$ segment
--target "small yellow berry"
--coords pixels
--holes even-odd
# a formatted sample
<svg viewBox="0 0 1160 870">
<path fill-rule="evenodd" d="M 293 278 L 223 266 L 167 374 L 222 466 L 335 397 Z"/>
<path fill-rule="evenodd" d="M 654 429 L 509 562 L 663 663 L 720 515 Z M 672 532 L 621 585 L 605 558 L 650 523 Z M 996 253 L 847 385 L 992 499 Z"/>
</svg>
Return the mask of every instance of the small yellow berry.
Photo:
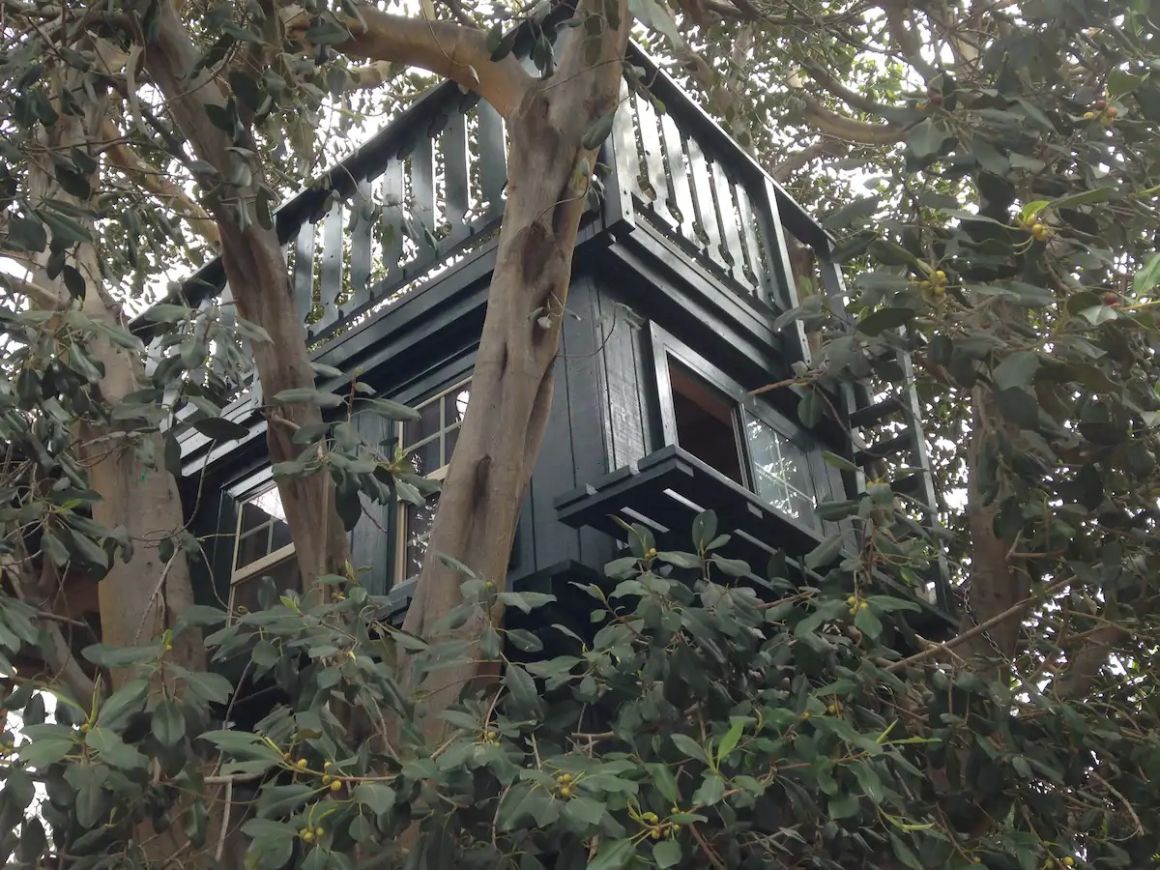
<svg viewBox="0 0 1160 870">
<path fill-rule="evenodd" d="M 652 559 L 656 557 L 658 552 L 655 547 L 650 547 L 646 552 L 646 558 Z"/>
<path fill-rule="evenodd" d="M 328 770 L 333 764 L 333 762 L 328 760 L 329 761 L 324 761 L 323 766 L 323 770 Z"/>
<path fill-rule="evenodd" d="M 1041 222 L 1036 222 L 1031 228 L 1031 234 L 1035 240 L 1040 241 L 1049 236 L 1051 232 L 1051 228 Z"/>
<path fill-rule="evenodd" d="M 1074 866 L 1076 862 L 1074 858 L 1070 856 L 1065 856 L 1062 860 L 1063 865 L 1069 867 Z"/>
<path fill-rule="evenodd" d="M 573 793 L 573 789 L 570 785 L 564 784 L 559 789 L 559 795 L 563 798 L 570 798 Z"/>
<path fill-rule="evenodd" d="M 801 718 L 804 720 L 810 719 L 812 715 L 810 711 L 806 710 L 801 714 Z"/>
<path fill-rule="evenodd" d="M 839 711 L 838 705 L 831 703 L 826 708 L 827 712 L 831 715 L 836 715 Z"/>
<path fill-rule="evenodd" d="M 486 580 L 484 583 L 485 590 L 492 591 L 495 587 L 495 583 L 491 580 Z"/>
<path fill-rule="evenodd" d="M 659 840 L 663 833 L 661 827 L 655 827 L 650 830 L 649 836 L 654 840 Z"/>
<path fill-rule="evenodd" d="M 573 776 L 569 773 L 560 773 L 556 778 L 559 783 L 563 784 L 567 784 L 573 782 Z"/>
<path fill-rule="evenodd" d="M 947 281 L 947 276 L 944 270 L 936 270 L 933 274 L 932 279 L 935 284 L 945 284 Z"/>
<path fill-rule="evenodd" d="M 864 610 L 869 608 L 868 602 L 864 601 L 860 601 L 858 605 L 858 610 Z"/>
<path fill-rule="evenodd" d="M 1092 111 L 1086 111 L 1083 116 L 1084 120 L 1092 120 L 1096 117 L 1096 113 Z"/>
<path fill-rule="evenodd" d="M 326 786 L 332 782 L 333 778 L 329 775 L 324 775 L 321 780 L 323 785 Z"/>
<path fill-rule="evenodd" d="M 674 805 L 670 809 L 670 814 L 678 814 L 682 812 L 680 808 Z"/>
<path fill-rule="evenodd" d="M 91 725 L 87 722 L 80 724 L 79 729 L 81 733 L 86 733 L 91 730 Z"/>
<path fill-rule="evenodd" d="M 305 770 L 308 766 L 308 760 L 304 758 L 300 758 L 295 762 L 295 766 L 300 770 Z"/>
<path fill-rule="evenodd" d="M 313 831 L 307 828 L 300 831 L 300 836 L 303 841 L 309 843 L 313 841 L 315 837 L 315 835 Z"/>
<path fill-rule="evenodd" d="M 645 821 L 654 824 L 658 821 L 658 815 L 652 812 L 644 812 L 641 817 Z"/>
<path fill-rule="evenodd" d="M 335 780 L 330 783 L 329 787 L 332 792 L 337 792 L 343 789 L 343 782 L 340 780 Z"/>
<path fill-rule="evenodd" d="M 846 599 L 846 603 L 850 606 L 855 606 L 858 602 L 858 597 L 855 595 L 851 595 Z"/>
<path fill-rule="evenodd" d="M 315 837 L 320 838 L 324 836 L 324 829 L 321 827 L 316 827 L 314 830 Z"/>
</svg>

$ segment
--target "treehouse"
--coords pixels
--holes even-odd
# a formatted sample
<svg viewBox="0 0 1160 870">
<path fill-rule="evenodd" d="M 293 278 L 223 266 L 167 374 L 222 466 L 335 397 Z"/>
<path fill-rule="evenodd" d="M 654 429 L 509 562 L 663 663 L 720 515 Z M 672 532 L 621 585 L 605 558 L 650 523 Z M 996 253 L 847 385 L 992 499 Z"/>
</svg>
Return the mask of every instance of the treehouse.
<svg viewBox="0 0 1160 870">
<path fill-rule="evenodd" d="M 624 547 L 621 520 L 647 525 L 662 546 L 687 549 L 692 518 L 710 508 L 732 537 L 725 554 L 747 561 L 759 576 L 776 550 L 798 559 L 842 527 L 815 518 L 815 504 L 856 497 L 865 481 L 857 467 L 884 462 L 908 467 L 911 498 L 932 508 L 934 493 L 913 394 L 872 403 L 866 388 L 824 398 L 836 410 L 808 429 L 798 419 L 802 392 L 794 385 L 753 394 L 765 385 L 791 378 L 793 363 L 810 360 L 810 340 L 803 328 L 774 329 L 778 315 L 798 305 L 799 293 L 844 294 L 827 232 L 642 53 L 633 48 L 631 62 L 645 70 L 655 101 L 627 92 L 602 150 L 603 190 L 582 221 L 555 375 L 555 395 L 544 443 L 524 502 L 511 558 L 509 580 L 514 588 L 557 588 L 594 575 Z M 505 132 L 501 117 L 448 82 L 433 89 L 341 164 L 282 206 L 275 216 L 293 280 L 293 303 L 307 323 L 315 360 L 348 376 L 319 380 L 320 387 L 343 393 L 353 373 L 380 396 L 416 408 L 419 419 L 403 423 L 358 413 L 352 421 L 367 442 L 407 451 L 418 473 L 435 482 L 445 474 L 471 394 L 471 378 L 505 197 Z M 181 462 L 198 536 L 206 536 L 205 560 L 196 567 L 202 600 L 253 603 L 256 578 L 267 575 L 284 587 L 300 583 L 264 444 L 267 420 L 253 397 L 243 397 L 226 414 L 248 434 L 225 442 L 191 431 L 181 443 Z M 387 595 L 396 614 L 406 609 L 439 496 L 435 492 L 421 505 L 368 503 L 350 538 L 354 567 L 371 593 Z M 220 263 L 212 261 L 184 286 L 185 301 L 195 305 L 228 296 Z M 946 590 L 937 578 L 911 591 L 931 613 L 947 608 Z M 823 458 L 828 451 L 854 463 L 842 469 Z"/>
</svg>

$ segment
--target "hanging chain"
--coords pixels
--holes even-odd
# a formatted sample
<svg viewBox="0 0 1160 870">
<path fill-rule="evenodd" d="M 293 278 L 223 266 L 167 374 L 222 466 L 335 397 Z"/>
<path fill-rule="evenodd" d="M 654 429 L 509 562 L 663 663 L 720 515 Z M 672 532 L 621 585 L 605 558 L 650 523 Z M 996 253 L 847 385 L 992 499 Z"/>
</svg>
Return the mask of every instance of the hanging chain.
<svg viewBox="0 0 1160 870">
<path fill-rule="evenodd" d="M 957 587 L 954 591 L 959 603 L 972 626 L 976 627 L 980 624 L 970 600 L 971 584 L 970 577 Z M 1005 661 L 1009 661 L 1008 657 L 988 631 L 984 630 L 980 634 L 998 657 Z"/>
</svg>

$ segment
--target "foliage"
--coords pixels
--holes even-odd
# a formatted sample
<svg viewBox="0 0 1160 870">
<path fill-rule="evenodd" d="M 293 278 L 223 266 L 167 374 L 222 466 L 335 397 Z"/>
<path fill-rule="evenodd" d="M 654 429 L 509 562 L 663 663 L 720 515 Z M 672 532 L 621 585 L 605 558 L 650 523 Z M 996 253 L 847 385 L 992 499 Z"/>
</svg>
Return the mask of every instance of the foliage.
<svg viewBox="0 0 1160 870">
<path fill-rule="evenodd" d="M 401 697 L 388 665 L 396 646 L 418 651 L 417 667 L 436 670 L 465 653 L 462 645 L 427 645 L 375 618 L 383 604 L 340 577 L 320 577 L 317 586 L 336 592 L 322 604 L 264 589 L 263 610 L 233 615 L 202 606 L 185 613 L 183 623 L 215 630 L 206 639 L 217 663 L 245 662 L 249 689 L 262 686 L 280 700 L 251 730 L 229 728 L 231 686 L 219 673 L 192 673 L 169 660 L 170 638 L 131 650 L 93 646 L 84 655 L 101 666 L 134 666 L 139 675 L 102 702 L 78 703 L 59 694 L 55 722 L 43 724 L 43 702 L 27 682 L 6 697 L 5 709 L 24 712 L 24 739 L 5 759 L 5 845 L 25 861 L 67 853 L 71 866 L 108 866 L 137 857 L 136 820 L 184 826 L 200 865 L 217 845 L 210 832 L 229 781 L 249 867 L 353 867 L 372 855 L 406 867 L 851 866 L 1036 868 L 1071 857 L 1089 867 L 1140 867 L 1149 862 L 1156 843 L 1135 826 L 1155 819 L 1160 756 L 1150 735 L 1160 711 L 1144 696 L 1131 723 L 1087 714 L 1033 688 L 990 683 L 969 671 L 900 662 L 912 649 L 915 603 L 853 583 L 854 553 L 806 582 L 753 578 L 748 567 L 715 554 L 729 539 L 708 513 L 697 518 L 693 552 L 657 552 L 646 529 L 633 529 L 631 554 L 607 567 L 613 580 L 586 587 L 592 622 L 574 627 L 534 619 L 552 595 L 506 592 L 477 576 L 465 579 L 459 620 L 502 595 L 534 616 L 527 627 L 492 627 L 482 653 L 506 664 L 502 681 L 444 714 L 450 729 L 439 746 L 425 744 L 412 726 L 414 701 Z M 890 530 L 869 494 L 856 509 L 868 527 Z M 12 830 L 34 798 L 33 782 L 45 785 L 47 797 L 17 832 Z M 1115 782 L 1115 800 L 1095 796 L 1092 782 Z M 413 825 L 419 832 L 407 859 L 399 843 Z"/>
<path fill-rule="evenodd" d="M 802 304 L 778 322 L 804 321 L 816 338 L 814 358 L 795 372 L 804 423 L 816 424 L 854 388 L 919 397 L 944 503 L 935 534 L 905 493 L 914 469 L 875 468 L 859 497 L 818 508 L 845 529 L 803 559 L 810 572 L 774 566 L 763 582 L 724 556 L 708 515 L 693 530 L 693 553 L 658 552 L 640 529 L 604 584 L 583 590 L 593 621 L 547 627 L 532 593 L 506 592 L 465 570 L 464 606 L 442 618 L 449 629 L 483 615 L 478 643 L 432 644 L 386 625 L 377 601 L 348 577 L 321 576 L 306 600 L 267 591 L 253 614 L 188 607 L 173 630 L 136 646 L 89 646 L 84 668 L 103 675 L 91 696 L 17 669 L 54 648 L 55 601 L 2 599 L 0 630 L 5 709 L 24 721 L 20 746 L 5 737 L 2 843 L 27 865 L 42 857 L 84 867 L 153 861 L 154 829 L 182 829 L 181 860 L 206 864 L 239 846 L 254 866 L 355 866 L 378 859 L 410 866 L 624 866 L 1143 867 L 1158 849 L 1157 777 L 1158 424 L 1156 211 L 1160 184 L 1155 4 L 1050 0 L 1010 4 L 737 3 L 706 22 L 704 3 L 631 4 L 739 139 L 826 217 L 851 284 L 836 316 L 801 269 Z M 51 27 L 56 6 L 0 0 L 4 15 L 33 17 L 0 58 L 0 246 L 61 290 L 64 304 L 45 306 L 9 276 L 0 322 L 9 349 L 0 365 L 0 436 L 6 445 L 0 507 L 4 576 L 100 575 L 149 548 L 162 559 L 140 582 L 144 601 L 173 560 L 204 545 L 183 527 L 145 541 L 92 520 L 91 457 L 119 451 L 143 468 L 181 472 L 178 438 L 193 432 L 221 442 L 246 434 L 224 411 L 244 383 L 251 352 L 273 338 L 224 307 L 152 309 L 156 351 L 144 380 L 115 402 L 104 391 L 109 371 L 93 349 L 110 344 L 144 365 L 142 337 L 81 305 L 100 296 L 131 296 L 198 265 L 206 251 L 186 234 L 198 220 L 177 194 L 209 204 L 224 195 L 231 221 L 264 226 L 275 198 L 303 186 L 315 165 L 320 117 L 343 130 L 411 93 L 416 81 L 374 97 L 358 89 L 328 12 L 311 18 L 311 51 L 268 34 L 262 6 L 186 4 L 204 68 L 220 68 L 231 98 L 206 121 L 232 137 L 228 172 L 195 159 L 129 58 L 124 76 L 100 71 L 110 41 L 132 47 L 138 18 L 96 12 L 75 30 Z M 394 420 L 410 413 L 322 366 L 312 379 L 260 402 L 272 415 L 289 402 L 332 409 L 328 422 L 297 428 L 280 479 L 324 473 L 334 484 L 341 521 L 353 525 L 364 500 L 422 499 L 404 458 L 363 442 L 348 421 L 363 406 Z M 401 652 L 427 675 L 462 660 L 470 649 L 503 664 L 502 683 L 448 711 L 446 739 L 428 744 L 393 664 Z M 178 185 L 159 194 L 127 168 L 95 176 L 97 143 L 46 143 L 104 89 L 127 91 L 115 130 Z M 966 605 L 959 637 L 915 612 L 911 600 L 940 571 L 939 552 Z M 235 698 L 262 686 L 280 700 L 260 722 L 235 723 Z M 204 630 L 215 671 L 186 667 L 174 646 Z M 95 244 L 101 275 L 83 269 L 75 253 Z M 493 603 L 533 613 L 495 625 Z M 41 175 L 59 187 L 47 200 L 34 192 Z M 554 58 L 540 39 L 537 60 L 546 72 Z M 784 152 L 809 156 L 782 174 Z M 48 722 L 43 691 L 59 699 Z"/>
</svg>

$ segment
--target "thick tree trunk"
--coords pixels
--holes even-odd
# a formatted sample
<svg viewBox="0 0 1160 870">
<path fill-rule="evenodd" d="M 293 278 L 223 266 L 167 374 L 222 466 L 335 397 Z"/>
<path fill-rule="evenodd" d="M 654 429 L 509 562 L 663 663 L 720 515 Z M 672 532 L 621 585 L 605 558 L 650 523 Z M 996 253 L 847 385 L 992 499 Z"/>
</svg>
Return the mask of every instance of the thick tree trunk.
<svg viewBox="0 0 1160 870">
<path fill-rule="evenodd" d="M 416 592 L 403 628 L 430 641 L 438 641 L 437 620 L 459 604 L 462 576 L 438 557 L 454 557 L 503 589 L 520 504 L 539 450 L 552 398 L 552 372 L 570 280 L 572 257 L 594 155 L 581 143 L 592 122 L 615 110 L 628 23 L 627 9 L 621 3 L 619 28 L 605 26 L 598 58 L 584 59 L 582 27 L 574 30 L 555 75 L 530 89 L 510 119 L 508 196 L 468 408 L 446 479 Z M 496 670 L 476 654 L 456 668 L 441 668 L 436 676 L 417 687 L 428 735 L 441 730 L 437 717 L 469 682 Z M 490 614 L 480 614 L 454 634 L 478 641 L 488 619 L 499 621 L 501 608 Z M 593 11 L 583 6 L 579 14 L 603 14 L 599 3 Z"/>
<path fill-rule="evenodd" d="M 222 261 L 240 316 L 264 328 L 273 340 L 253 343 L 253 352 L 266 403 L 282 390 L 314 387 L 304 325 L 293 304 L 285 260 L 274 229 L 242 221 L 238 208 L 252 207 L 261 185 L 261 167 L 249 160 L 252 183 L 214 194 L 207 206 L 217 222 L 222 240 Z M 157 15 L 156 36 L 145 48 L 146 69 L 168 100 L 168 110 L 201 159 L 211 164 L 224 180 L 242 157 L 229 149 L 237 145 L 256 151 L 247 134 L 236 142 L 209 121 L 206 106 L 224 106 L 226 101 L 217 81 L 206 71 L 194 74 L 198 53 L 170 2 L 162 2 Z M 310 477 L 279 480 L 278 485 L 305 584 L 323 573 L 344 574 L 348 569 L 348 541 L 335 507 L 333 484 L 325 470 Z M 276 406 L 269 415 L 268 440 L 271 461 L 275 463 L 295 459 L 303 448 L 291 442 L 295 429 L 321 422 L 321 412 L 315 405 L 297 404 Z"/>
<path fill-rule="evenodd" d="M 160 434 L 128 435 L 115 424 L 87 420 L 78 427 L 81 457 L 87 464 L 90 486 L 102 497 L 93 507 L 93 520 L 109 529 L 124 528 L 133 547 L 129 560 L 114 557 L 110 570 L 98 585 L 102 643 L 126 647 L 155 641 L 194 600 L 185 552 L 178 547 L 168 562 L 160 559 L 160 542 L 174 538 L 184 527 L 183 511 L 175 480 L 165 468 L 146 465 L 133 443 L 144 439 L 144 452 L 160 458 L 164 453 Z M 85 349 L 103 373 L 96 385 L 101 403 L 109 409 L 146 384 L 142 357 L 97 334 L 86 338 Z M 90 242 L 74 245 L 66 260 L 83 276 L 87 290 L 80 310 L 94 321 L 120 328 L 120 308 L 105 294 L 98 252 Z M 49 147 L 90 149 L 105 119 L 106 105 L 101 100 L 91 101 L 85 118 L 62 113 L 44 143 Z M 40 160 L 31 168 L 29 186 L 33 200 L 54 199 L 88 209 L 90 204 L 76 199 L 57 184 L 52 170 Z M 176 641 L 173 656 L 183 664 L 197 669 L 205 665 L 204 647 L 194 631 Z M 62 308 L 71 297 L 59 281 L 47 281 L 46 253 L 41 261 L 43 280 Z M 115 671 L 112 675 L 114 689 L 132 675 L 127 671 Z M 86 92 L 77 85 L 69 88 L 74 95 Z M 95 175 L 91 180 L 92 190 L 100 189 Z"/>
</svg>

